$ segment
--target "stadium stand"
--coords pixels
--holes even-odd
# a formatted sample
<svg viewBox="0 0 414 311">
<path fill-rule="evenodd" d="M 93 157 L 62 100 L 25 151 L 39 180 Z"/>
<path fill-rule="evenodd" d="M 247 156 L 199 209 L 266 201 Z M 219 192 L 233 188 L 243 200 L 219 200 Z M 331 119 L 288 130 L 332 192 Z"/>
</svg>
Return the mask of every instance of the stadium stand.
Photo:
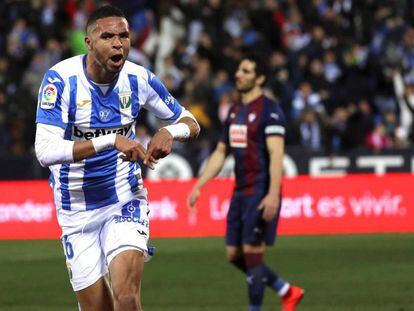
<svg viewBox="0 0 414 311">
<path fill-rule="evenodd" d="M 253 49 L 260 52 L 268 59 L 271 76 L 266 89 L 279 100 L 288 119 L 287 145 L 304 150 L 321 152 L 326 155 L 337 154 L 361 148 L 374 153 L 412 147 L 414 136 L 412 117 L 414 102 L 414 7 L 413 1 L 373 0 L 366 1 L 344 0 L 187 0 L 165 1 L 32 0 L 28 1 L 0 1 L 0 138 L 1 178 L 41 178 L 46 176 L 46 172 L 37 165 L 33 155 L 34 121 L 38 89 L 45 71 L 56 62 L 76 54 L 84 53 L 83 38 L 86 19 L 93 8 L 106 3 L 117 5 L 126 12 L 131 23 L 132 45 L 130 60 L 149 67 L 157 74 L 177 99 L 196 115 L 202 127 L 202 134 L 197 142 L 179 149 L 192 165 L 195 172 L 213 148 L 228 110 L 238 99 L 233 89 L 233 73 L 244 52 Z M 143 113 L 139 121 L 140 133 L 150 133 L 159 126 L 157 121 Z"/>
</svg>

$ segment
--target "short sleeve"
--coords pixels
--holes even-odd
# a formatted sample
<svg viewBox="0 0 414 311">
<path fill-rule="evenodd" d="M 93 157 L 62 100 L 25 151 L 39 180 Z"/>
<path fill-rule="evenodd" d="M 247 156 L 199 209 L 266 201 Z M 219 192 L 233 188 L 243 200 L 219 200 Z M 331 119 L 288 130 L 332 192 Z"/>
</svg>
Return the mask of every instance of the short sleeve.
<svg viewBox="0 0 414 311">
<path fill-rule="evenodd" d="M 41 86 L 39 90 L 38 98 L 36 119 L 36 123 L 39 123 L 51 125 L 58 126 L 62 128 L 66 128 L 66 118 L 63 111 L 67 111 L 67 101 L 64 97 L 65 83 L 61 76 L 57 72 L 53 70 L 49 70 L 45 75 Z"/>
<path fill-rule="evenodd" d="M 264 132 L 266 136 L 275 135 L 281 136 L 285 136 L 285 131 L 286 121 L 285 116 L 282 110 L 278 104 L 273 102 L 269 102 L 264 111 L 264 117 L 263 115 L 264 123 Z"/>
</svg>

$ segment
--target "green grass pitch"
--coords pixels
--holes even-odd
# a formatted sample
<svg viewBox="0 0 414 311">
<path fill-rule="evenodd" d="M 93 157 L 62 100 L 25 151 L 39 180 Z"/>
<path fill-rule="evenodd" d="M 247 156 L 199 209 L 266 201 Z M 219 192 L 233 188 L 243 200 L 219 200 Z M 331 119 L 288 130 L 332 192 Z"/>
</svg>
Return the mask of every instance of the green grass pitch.
<svg viewBox="0 0 414 311">
<path fill-rule="evenodd" d="M 414 311 L 414 234 L 381 234 L 376 235 L 308 236 L 280 236 L 275 247 L 269 249 L 266 257 L 268 263 L 278 271 L 287 280 L 305 287 L 306 293 L 298 311 Z M 226 262 L 224 252 L 224 242 L 222 238 L 206 238 L 204 239 L 158 239 L 151 241 L 156 247 L 156 254 L 150 263 L 146 265 L 143 283 L 143 306 L 145 311 L 213 310 L 217 311 L 246 310 L 247 301 L 244 276 Z M 77 310 L 75 298 L 70 288 L 62 251 L 58 241 L 0 241 L 0 311 L 51 311 Z M 267 289 L 263 311 L 280 310 L 280 302 L 274 293 Z"/>
</svg>

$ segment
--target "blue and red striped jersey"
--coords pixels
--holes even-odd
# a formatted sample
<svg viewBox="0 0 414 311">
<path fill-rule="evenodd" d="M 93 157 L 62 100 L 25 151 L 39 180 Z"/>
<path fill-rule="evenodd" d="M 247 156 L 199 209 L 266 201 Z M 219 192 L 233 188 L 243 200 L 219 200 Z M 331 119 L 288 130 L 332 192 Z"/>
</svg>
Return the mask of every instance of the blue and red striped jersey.
<svg viewBox="0 0 414 311">
<path fill-rule="evenodd" d="M 263 95 L 247 104 L 236 104 L 230 110 L 227 117 L 220 140 L 228 145 L 235 159 L 236 191 L 242 191 L 247 195 L 253 194 L 262 189 L 267 189 L 270 181 L 269 166 L 269 156 L 266 144 L 266 137 L 270 135 L 278 135 L 284 137 L 285 131 L 285 117 L 283 112 L 279 105 L 274 101 Z"/>
</svg>

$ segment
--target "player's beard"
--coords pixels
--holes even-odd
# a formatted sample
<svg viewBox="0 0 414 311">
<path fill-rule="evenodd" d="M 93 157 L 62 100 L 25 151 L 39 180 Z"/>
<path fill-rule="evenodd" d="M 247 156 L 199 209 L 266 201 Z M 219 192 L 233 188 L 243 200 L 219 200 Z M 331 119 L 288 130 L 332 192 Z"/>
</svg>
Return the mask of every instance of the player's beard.
<svg viewBox="0 0 414 311">
<path fill-rule="evenodd" d="M 98 53 L 91 53 L 93 56 L 94 61 L 104 72 L 112 74 L 116 74 L 121 70 L 116 70 L 115 68 L 111 68 L 110 64 L 109 64 L 111 60 L 106 56 L 104 56 Z"/>
<path fill-rule="evenodd" d="M 125 63 L 126 56 L 123 54 L 121 59 L 116 62 L 115 63 L 111 57 L 109 57 L 106 64 L 107 66 L 107 70 L 113 73 L 117 73 L 121 71 Z"/>
<path fill-rule="evenodd" d="M 252 90 L 254 89 L 255 85 L 252 81 L 252 83 L 249 83 L 244 85 L 238 86 L 236 82 L 236 88 L 239 93 L 243 94 L 248 93 Z"/>
<path fill-rule="evenodd" d="M 122 69 L 124 65 L 126 57 L 125 56 L 123 52 L 122 60 L 121 60 L 119 65 L 117 66 L 113 66 L 111 65 L 112 61 L 110 57 L 107 56 L 109 55 L 104 55 L 100 53 L 94 53 L 94 57 L 100 66 L 107 72 L 113 74 L 118 74 Z"/>
</svg>

